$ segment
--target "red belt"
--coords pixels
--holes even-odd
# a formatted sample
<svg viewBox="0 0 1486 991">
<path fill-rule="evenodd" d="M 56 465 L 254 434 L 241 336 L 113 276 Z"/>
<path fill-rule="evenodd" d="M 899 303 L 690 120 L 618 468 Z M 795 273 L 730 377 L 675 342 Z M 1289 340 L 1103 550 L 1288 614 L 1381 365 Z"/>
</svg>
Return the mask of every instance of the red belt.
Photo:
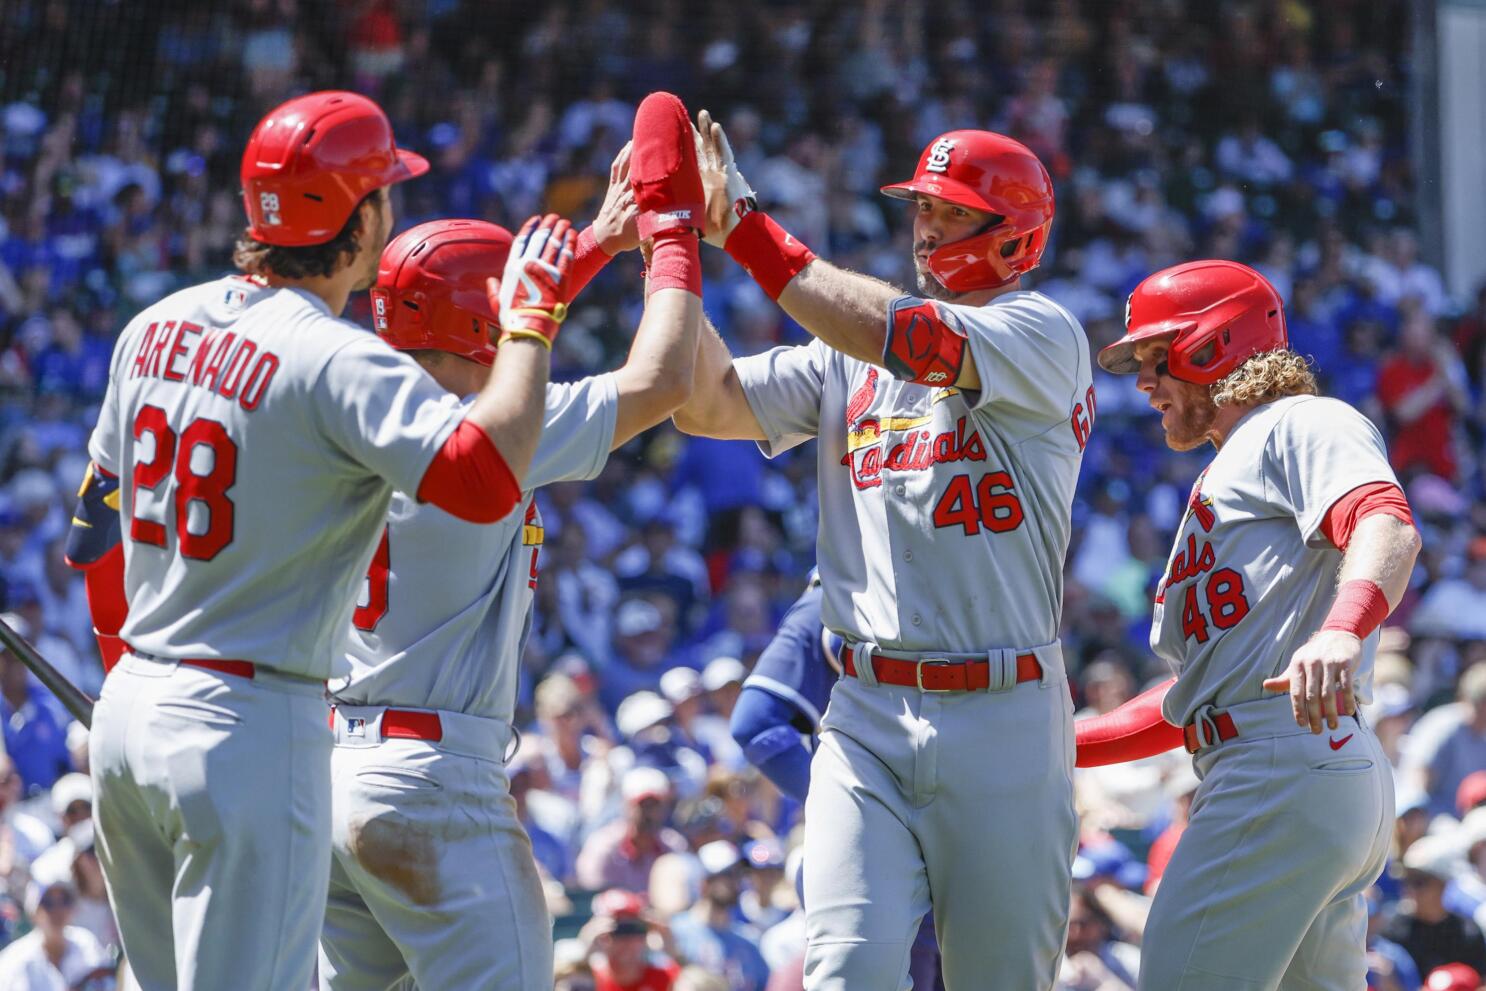
<svg viewBox="0 0 1486 991">
<path fill-rule="evenodd" d="M 178 660 L 178 664 L 200 668 L 253 680 L 255 676 L 255 665 L 251 662 L 239 660 L 204 659 L 187 658 Z"/>
<path fill-rule="evenodd" d="M 1226 742 L 1239 736 L 1239 732 L 1231 716 L 1227 712 L 1214 714 L 1211 722 L 1216 739 L 1208 739 L 1207 746 L 1219 742 Z M 1197 725 L 1195 721 L 1186 725 L 1183 730 L 1185 747 L 1188 753 L 1195 754 L 1200 750 L 1202 745 L 1199 739 Z"/>
<path fill-rule="evenodd" d="M 389 708 L 384 710 L 380 724 L 382 738 L 414 739 L 438 743 L 442 738 L 442 725 L 438 712 Z M 330 714 L 330 723 L 333 729 L 335 712 L 333 708 Z"/>
<path fill-rule="evenodd" d="M 891 658 L 874 653 L 871 665 L 879 683 L 905 687 L 915 687 L 924 692 L 958 692 L 985 691 L 990 685 L 990 662 L 984 659 L 969 659 L 962 661 L 931 659 L 914 660 Z M 1016 684 L 1042 679 L 1042 669 L 1034 654 L 1027 653 L 1016 656 Z M 847 676 L 857 677 L 856 648 L 848 646 L 843 651 L 843 671 Z"/>
</svg>

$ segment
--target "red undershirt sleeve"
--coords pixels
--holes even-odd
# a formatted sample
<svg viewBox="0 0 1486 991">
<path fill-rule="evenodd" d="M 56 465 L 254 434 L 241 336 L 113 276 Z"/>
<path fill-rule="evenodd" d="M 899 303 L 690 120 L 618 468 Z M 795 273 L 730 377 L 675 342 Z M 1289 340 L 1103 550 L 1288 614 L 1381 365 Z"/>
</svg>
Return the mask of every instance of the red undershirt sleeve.
<svg viewBox="0 0 1486 991">
<path fill-rule="evenodd" d="M 1392 482 L 1372 482 L 1353 489 L 1336 501 L 1327 512 L 1320 526 L 1321 531 L 1338 549 L 1345 551 L 1358 523 L 1368 516 L 1381 514 L 1390 515 L 1411 526 L 1415 524 L 1410 508 L 1402 490 Z"/>
<path fill-rule="evenodd" d="M 1077 767 L 1091 767 L 1137 760 L 1169 751 L 1184 745 L 1183 729 L 1167 722 L 1162 714 L 1162 700 L 1175 681 L 1174 677 L 1137 696 L 1109 713 L 1075 722 Z"/>
<path fill-rule="evenodd" d="M 479 426 L 466 420 L 460 423 L 441 448 L 423 475 L 416 496 L 420 502 L 429 502 L 459 518 L 471 523 L 493 523 L 503 518 L 520 502 L 522 495 L 519 484 L 495 445 Z"/>
<path fill-rule="evenodd" d="M 118 635 L 127 616 L 128 605 L 125 593 L 123 544 L 115 545 L 102 557 L 84 571 L 85 591 L 105 673 L 111 670 L 127 646 Z"/>
</svg>

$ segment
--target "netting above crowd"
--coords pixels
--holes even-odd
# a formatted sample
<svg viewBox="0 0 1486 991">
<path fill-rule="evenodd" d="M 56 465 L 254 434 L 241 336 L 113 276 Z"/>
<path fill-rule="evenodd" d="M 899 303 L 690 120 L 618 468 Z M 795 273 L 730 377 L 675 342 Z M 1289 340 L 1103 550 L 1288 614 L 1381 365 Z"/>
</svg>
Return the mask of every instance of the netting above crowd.
<svg viewBox="0 0 1486 991">
<path fill-rule="evenodd" d="M 1409 54 L 1406 4 L 1170 0 L 697 4 L 556 2 L 536 8 L 455 0 L 237 0 L 224 10 L 184 3 L 96 5 L 58 0 L 19 0 L 0 39 L 0 562 L 4 606 L 42 651 L 89 691 L 102 682 L 80 580 L 62 564 L 61 546 L 116 334 L 133 312 L 173 289 L 224 271 L 243 221 L 236 177 L 243 138 L 266 108 L 306 88 L 343 87 L 369 93 L 386 105 L 401 143 L 429 155 L 433 172 L 394 191 L 399 228 L 437 217 L 476 216 L 513 226 L 534 211 L 591 218 L 640 96 L 666 88 L 724 122 L 741 167 L 772 214 L 826 258 L 911 287 L 908 214 L 876 188 L 907 175 L 924 144 L 951 127 L 995 128 L 1033 147 L 1053 174 L 1060 208 L 1043 268 L 1028 281 L 1081 318 L 1096 349 L 1120 333 L 1126 295 L 1149 272 L 1190 257 L 1227 257 L 1256 265 L 1285 297 L 1293 347 L 1313 357 L 1325 391 L 1357 405 L 1381 425 L 1425 538 L 1425 553 L 1378 665 L 1380 719 L 1395 719 L 1403 809 L 1461 816 L 1459 782 L 1486 763 L 1486 688 L 1460 679 L 1486 652 L 1486 517 L 1481 508 L 1486 291 L 1450 293 L 1413 234 L 1414 179 L 1406 124 Z M 812 445 L 769 462 L 752 445 L 684 437 L 666 426 L 629 444 L 594 483 L 555 486 L 540 497 L 546 528 L 537 616 L 524 662 L 523 711 L 533 720 L 514 774 L 559 908 L 594 887 L 650 888 L 652 905 L 687 912 L 712 879 L 750 862 L 757 878 L 740 911 L 754 929 L 786 917 L 790 896 L 778 877 L 798 810 L 752 776 L 719 726 L 731 692 L 805 582 L 817 528 Z M 1189 487 L 1207 455 L 1170 453 L 1132 380 L 1097 374 L 1098 419 L 1084 463 L 1068 565 L 1063 639 L 1081 705 L 1105 712 L 1161 671 L 1146 646 L 1151 593 Z M 1081 781 L 1091 851 L 1113 830 L 1127 841 L 1123 862 L 1087 868 L 1099 888 L 1142 889 L 1143 852 L 1172 820 L 1188 782 L 1173 763 Z M 580 297 L 556 349 L 555 379 L 617 366 L 641 308 L 639 260 L 614 263 Z M 79 758 L 68 754 L 67 719 L 7 655 L 0 666 L 0 714 L 15 773 L 34 804 Z M 707 251 L 706 310 L 736 354 L 807 339 L 735 264 Z M 633 845 L 650 751 L 664 746 L 670 770 L 654 852 L 703 852 L 661 880 L 600 869 Z M 675 926 L 677 957 L 695 963 L 735 944 Z M 1138 925 L 1103 898 L 1088 909 L 1138 942 Z M 741 964 L 732 987 L 763 987 Z M 26 902 L 24 872 L 11 878 L 15 905 Z M 347 314 L 367 324 L 364 297 Z"/>
</svg>

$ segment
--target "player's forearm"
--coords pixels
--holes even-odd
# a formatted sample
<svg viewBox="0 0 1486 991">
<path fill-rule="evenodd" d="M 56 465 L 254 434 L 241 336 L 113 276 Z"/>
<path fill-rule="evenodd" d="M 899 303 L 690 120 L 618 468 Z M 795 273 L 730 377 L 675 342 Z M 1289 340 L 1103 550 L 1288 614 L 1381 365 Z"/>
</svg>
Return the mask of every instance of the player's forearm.
<svg viewBox="0 0 1486 991">
<path fill-rule="evenodd" d="M 765 435 L 743 392 L 729 349 L 716 330 L 704 316 L 698 334 L 693 386 L 689 399 L 673 413 L 673 422 L 682 433 L 721 439 L 763 440 Z"/>
<path fill-rule="evenodd" d="M 901 290 L 871 277 L 842 269 L 817 257 L 785 287 L 777 299 L 783 309 L 810 333 L 838 351 L 879 366 L 883 363 L 888 307 L 892 300 L 903 294 Z"/>
<path fill-rule="evenodd" d="M 545 392 L 550 370 L 550 349 L 543 344 L 530 338 L 511 338 L 500 346 L 489 378 L 467 415 L 467 420 L 480 427 L 492 442 L 517 482 L 521 483 L 529 467 L 540 437 L 545 406 Z"/>
<path fill-rule="evenodd" d="M 1393 516 L 1380 513 L 1363 518 L 1358 522 L 1345 552 L 1338 578 L 1339 584 L 1360 580 L 1373 582 L 1386 596 L 1390 611 L 1398 605 L 1406 590 L 1421 544 L 1421 539 L 1416 528 Z"/>
<path fill-rule="evenodd" d="M 688 401 L 692 394 L 700 324 L 702 320 L 700 297 L 677 288 L 662 288 L 651 293 L 626 363 L 616 373 L 618 389 L 618 407 L 613 443 L 615 449 L 643 431 L 659 423 Z"/>
<path fill-rule="evenodd" d="M 1138 760 L 1169 751 L 1183 745 L 1183 730 L 1165 721 L 1162 712 L 1162 701 L 1176 679 L 1170 679 L 1103 715 L 1075 721 L 1076 767 L 1093 767 Z"/>
</svg>

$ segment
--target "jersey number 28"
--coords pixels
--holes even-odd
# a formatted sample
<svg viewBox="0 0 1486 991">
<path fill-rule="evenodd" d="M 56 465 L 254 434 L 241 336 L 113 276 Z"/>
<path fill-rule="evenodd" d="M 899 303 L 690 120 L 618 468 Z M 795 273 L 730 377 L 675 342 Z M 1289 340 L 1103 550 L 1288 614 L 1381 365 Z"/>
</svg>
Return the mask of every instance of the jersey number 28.
<svg viewBox="0 0 1486 991">
<path fill-rule="evenodd" d="M 199 417 L 178 434 L 170 426 L 164 409 L 149 404 L 140 409 L 133 424 L 133 436 L 138 442 L 148 433 L 152 438 L 154 449 L 150 461 L 136 463 L 133 473 L 131 501 L 135 514 L 131 522 L 130 537 L 137 542 L 165 548 L 168 523 L 144 518 L 138 514 L 138 490 L 155 490 L 174 475 L 174 526 L 181 555 L 196 560 L 211 560 L 234 539 L 234 506 L 227 493 L 235 483 L 238 449 L 220 422 Z M 203 508 L 196 518 L 205 517 L 205 526 L 197 533 L 191 529 L 193 503 Z"/>
</svg>

